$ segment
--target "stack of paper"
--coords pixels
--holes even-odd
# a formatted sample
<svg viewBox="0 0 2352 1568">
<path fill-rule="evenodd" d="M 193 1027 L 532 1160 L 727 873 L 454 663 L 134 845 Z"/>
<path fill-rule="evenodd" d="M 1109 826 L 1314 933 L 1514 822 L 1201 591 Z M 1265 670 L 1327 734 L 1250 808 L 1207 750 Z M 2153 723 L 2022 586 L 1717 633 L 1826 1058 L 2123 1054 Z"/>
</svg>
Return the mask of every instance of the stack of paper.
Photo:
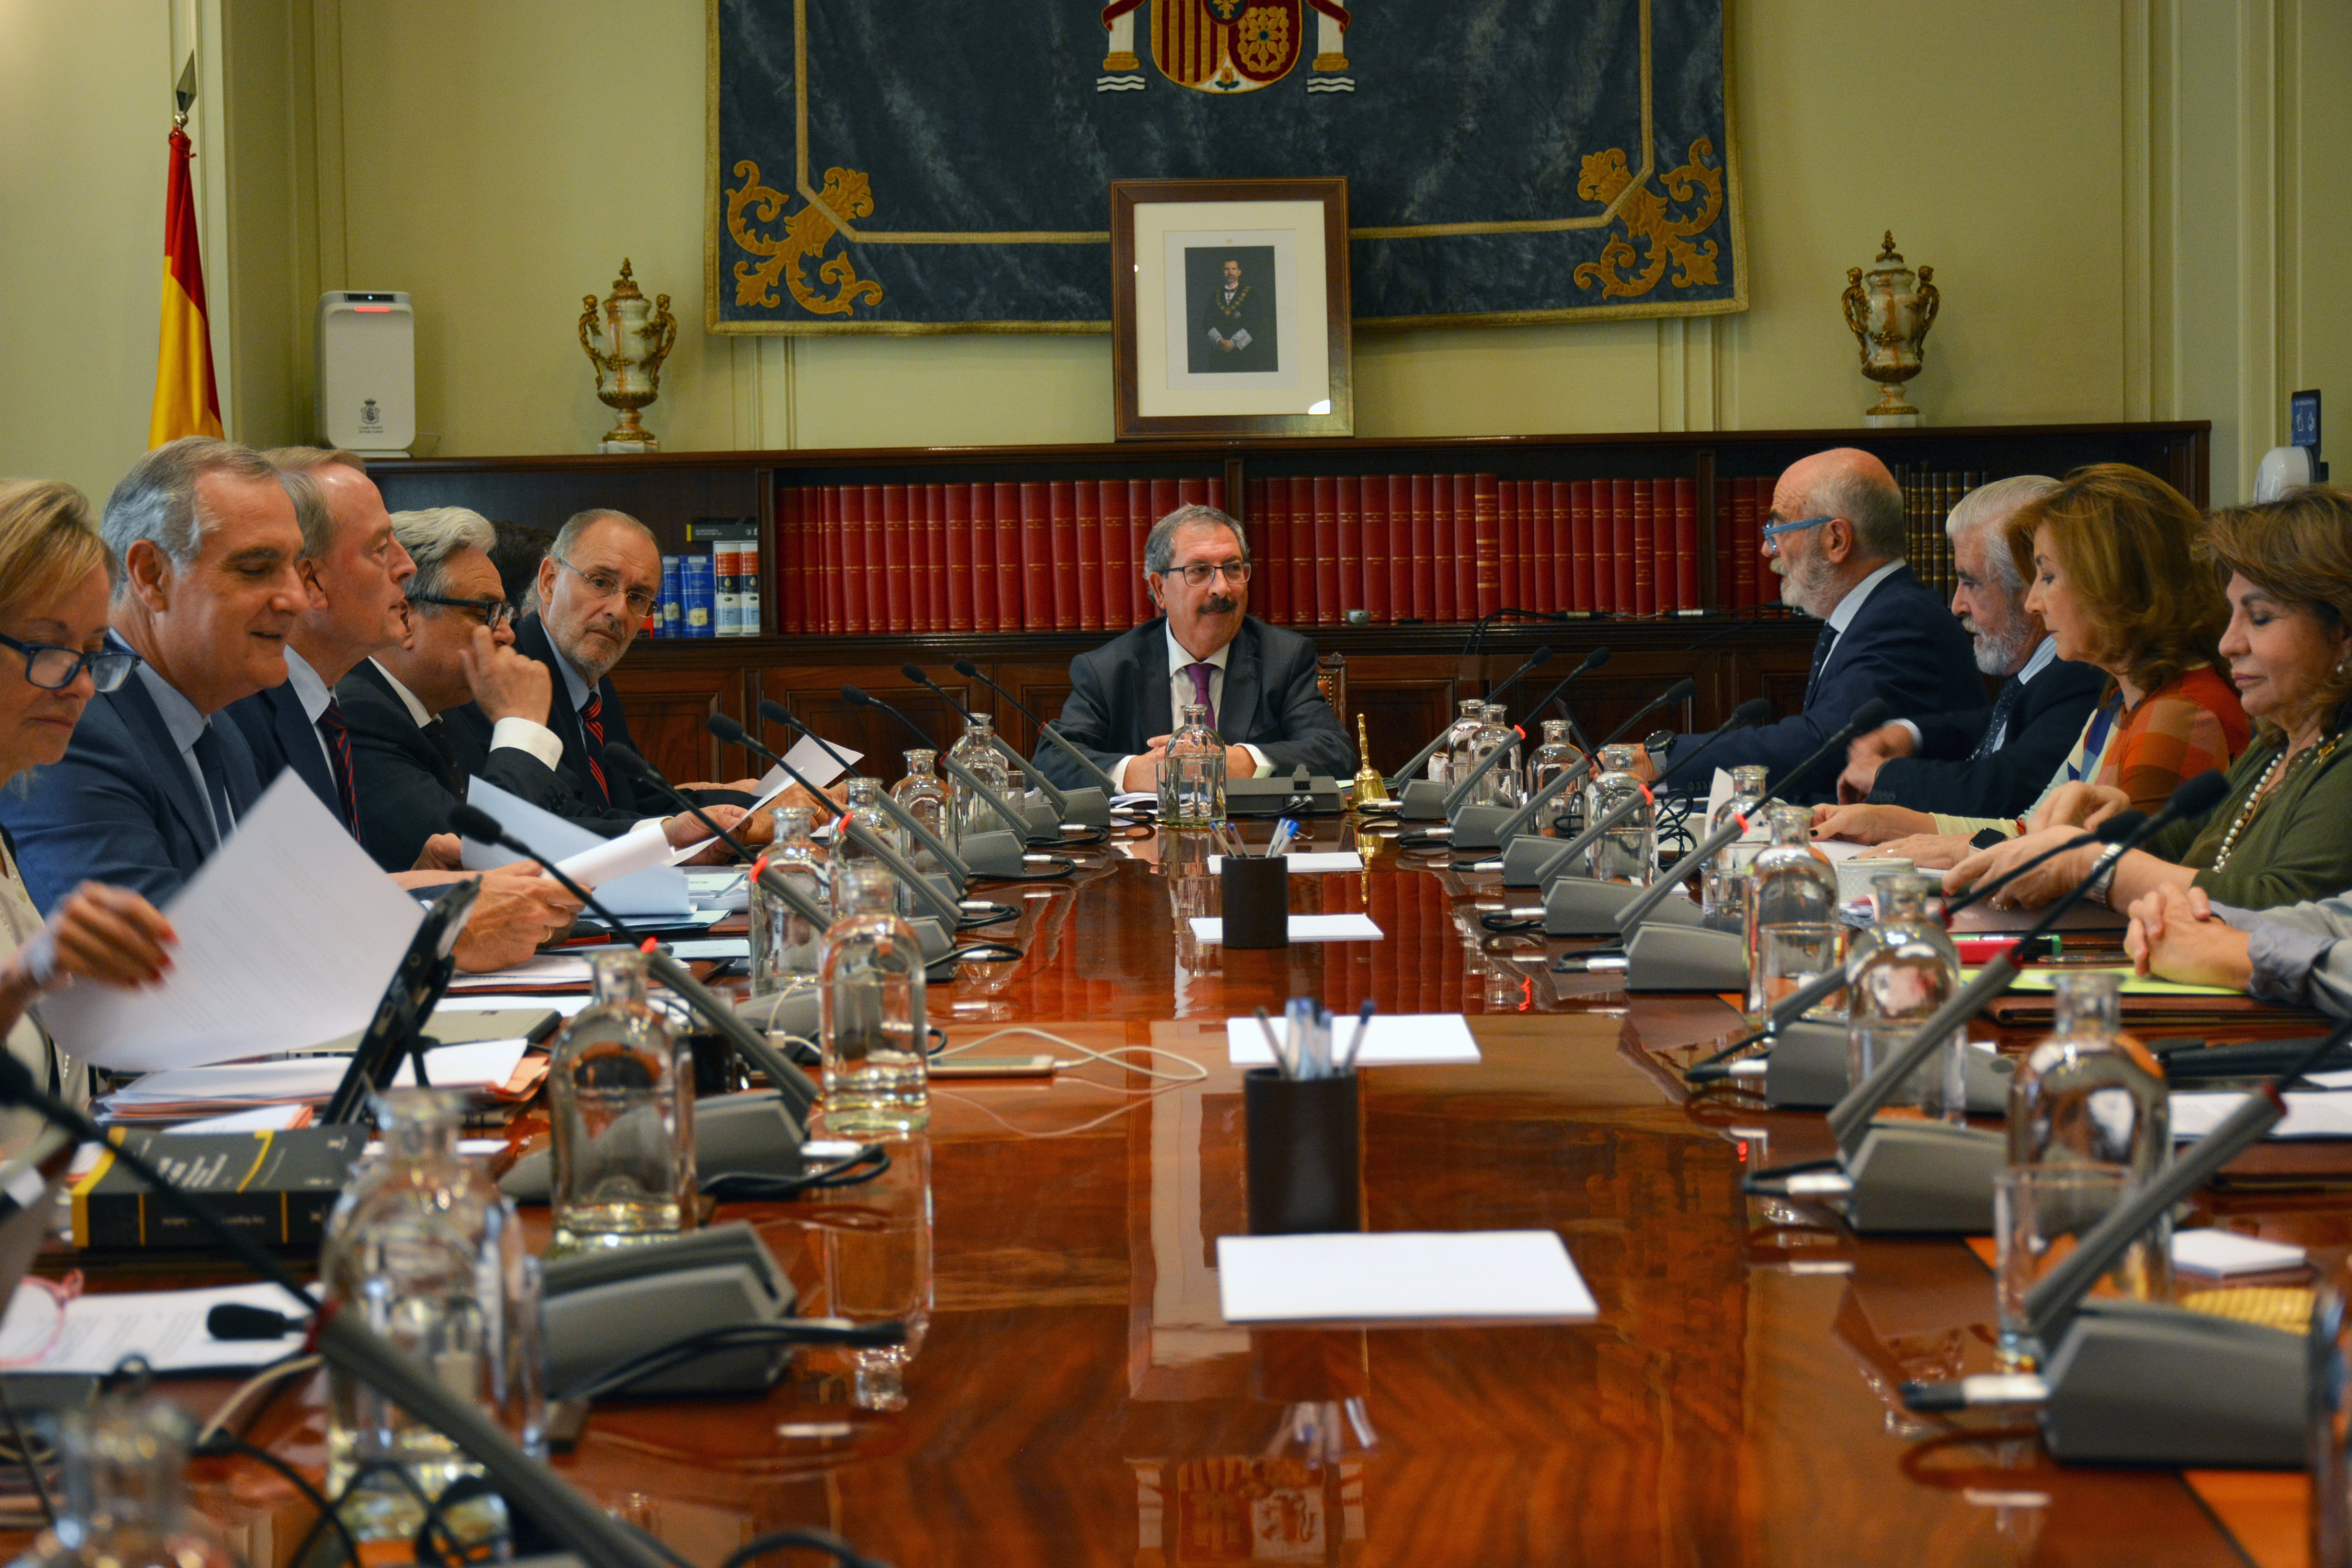
<svg viewBox="0 0 2352 1568">
<path fill-rule="evenodd" d="M 620 838 L 606 839 L 478 777 L 468 784 L 467 801 L 493 816 L 509 834 L 555 861 L 620 916 L 686 916 L 691 908 L 685 874 L 670 864 L 671 849 L 657 820 L 648 821 Z M 515 852 L 462 838 L 460 861 L 467 869 L 488 869 L 524 858 Z"/>
<path fill-rule="evenodd" d="M 323 1056 L 176 1068 L 150 1073 L 106 1097 L 100 1108 L 113 1120 L 178 1120 L 242 1109 L 293 1104 L 320 1104 L 331 1099 L 349 1067 L 348 1057 Z M 525 1058 L 528 1042 L 518 1038 L 440 1047 L 425 1053 L 426 1077 L 432 1085 L 499 1099 L 526 1098 L 545 1075 L 545 1058 Z M 394 1081 L 406 1086 L 415 1081 L 413 1060 L 404 1058 Z"/>
<path fill-rule="evenodd" d="M 241 1284 L 190 1290 L 109 1292 L 79 1295 L 64 1305 L 62 1326 L 55 1299 L 43 1290 L 18 1289 L 0 1320 L 0 1363 L 17 1372 L 107 1373 L 128 1356 L 140 1355 L 160 1376 L 258 1367 L 297 1352 L 302 1342 L 298 1330 L 278 1340 L 214 1340 L 205 1323 L 213 1306 L 234 1302 L 294 1316 L 301 1310 L 285 1292 L 268 1284 Z"/>
<path fill-rule="evenodd" d="M 1599 1309 L 1556 1232 L 1539 1231 L 1343 1234 L 1264 1237 L 1222 1236 L 1216 1242 L 1222 1313 L 1228 1323 L 1287 1322 L 1443 1321 L 1461 1320 L 1573 1321 L 1595 1318 Z"/>
</svg>

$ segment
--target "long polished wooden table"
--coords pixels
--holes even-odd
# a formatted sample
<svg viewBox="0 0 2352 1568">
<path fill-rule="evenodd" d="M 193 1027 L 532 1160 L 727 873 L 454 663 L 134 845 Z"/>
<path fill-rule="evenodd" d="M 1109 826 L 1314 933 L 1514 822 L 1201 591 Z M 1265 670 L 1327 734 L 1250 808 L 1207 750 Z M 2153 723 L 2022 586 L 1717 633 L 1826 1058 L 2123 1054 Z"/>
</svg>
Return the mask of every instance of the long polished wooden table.
<svg viewBox="0 0 2352 1568">
<path fill-rule="evenodd" d="M 1607 975 L 1554 975 L 1543 941 L 1484 932 L 1476 912 L 1500 892 L 1368 836 L 1363 872 L 1292 878 L 1295 910 L 1370 912 L 1384 938 L 1246 953 L 1197 942 L 1184 921 L 1220 909 L 1198 837 L 1166 833 L 1083 850 L 1069 879 L 990 890 L 1020 909 L 1017 962 L 970 965 L 930 1005 L 955 1046 L 1033 1025 L 1093 1047 L 1155 1046 L 1207 1069 L 1184 1084 L 1095 1064 L 1039 1080 L 937 1080 L 929 1137 L 901 1148 L 896 1199 L 852 1189 L 799 1204 L 722 1207 L 759 1226 L 815 1313 L 854 1305 L 837 1264 L 845 1236 L 891 1226 L 930 1258 L 928 1322 L 896 1411 L 853 1405 L 845 1365 L 811 1353 L 776 1391 L 731 1400 L 599 1405 L 561 1472 L 704 1566 L 764 1531 L 818 1525 L 896 1564 L 1106 1564 L 1139 1568 L 1263 1561 L 1374 1564 L 2267 1563 L 2300 1561 L 2301 1479 L 2056 1467 L 2026 1426 L 1906 1415 L 1898 1384 L 1991 1368 L 1992 1279 L 1961 1241 L 1856 1238 L 1821 1210 L 1742 1195 L 1743 1171 L 1826 1149 L 1819 1116 L 1774 1115 L 1685 1090 L 1673 1066 L 1727 1039 L 1741 1020 L 1717 997 L 1628 998 Z M 1214 1238 L 1244 1230 L 1240 1077 L 1226 1062 L 1223 1020 L 1301 994 L 1349 1012 L 1368 994 L 1387 1013 L 1465 1012 L 1484 1056 L 1476 1067 L 1368 1068 L 1362 1089 L 1365 1218 L 1371 1231 L 1548 1228 L 1560 1235 L 1600 1305 L 1597 1321 L 1571 1324 L 1251 1331 L 1220 1316 Z M 201 1466 L 198 1504 L 255 1564 L 281 1563 L 308 1520 L 290 1488 L 253 1463 Z M 315 1382 L 273 1403 L 249 1436 L 301 1466 L 323 1464 L 322 1388 Z M 1307 847 L 1355 847 L 1353 821 L 1320 823 Z M 1052 1047 L 1016 1036 L 981 1047 L 989 1055 Z M 2305 1206 L 2317 1240 L 2338 1210 Z M 205 1409 L 226 1384 L 180 1390 Z"/>
</svg>

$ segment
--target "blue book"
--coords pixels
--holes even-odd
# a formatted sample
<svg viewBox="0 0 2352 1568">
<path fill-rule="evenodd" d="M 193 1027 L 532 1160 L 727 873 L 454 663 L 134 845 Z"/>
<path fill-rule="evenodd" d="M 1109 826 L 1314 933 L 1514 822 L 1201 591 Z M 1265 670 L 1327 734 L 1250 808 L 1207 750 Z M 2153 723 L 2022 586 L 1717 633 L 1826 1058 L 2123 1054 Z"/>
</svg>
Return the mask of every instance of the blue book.
<svg viewBox="0 0 2352 1568">
<path fill-rule="evenodd" d="M 662 583 L 660 595 L 658 637 L 676 637 L 683 635 L 683 614 L 680 557 L 671 554 L 662 556 Z"/>
<path fill-rule="evenodd" d="M 688 638 L 709 638 L 717 636 L 715 563 L 709 554 L 681 557 L 682 636 Z"/>
</svg>

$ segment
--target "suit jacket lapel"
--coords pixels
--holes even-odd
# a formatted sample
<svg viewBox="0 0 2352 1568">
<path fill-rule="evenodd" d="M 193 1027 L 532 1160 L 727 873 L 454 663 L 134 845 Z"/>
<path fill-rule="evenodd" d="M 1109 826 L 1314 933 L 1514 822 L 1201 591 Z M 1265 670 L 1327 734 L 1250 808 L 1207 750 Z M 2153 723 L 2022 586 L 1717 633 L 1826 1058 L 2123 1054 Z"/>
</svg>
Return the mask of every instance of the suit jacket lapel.
<svg viewBox="0 0 2352 1568">
<path fill-rule="evenodd" d="M 220 840 L 208 805 L 197 793 L 196 782 L 140 676 L 135 674 L 119 689 L 95 699 L 113 704 L 140 744 L 152 759 L 152 772 L 169 805 L 199 846 L 214 846 Z"/>
<path fill-rule="evenodd" d="M 324 754 L 319 734 L 309 721 L 289 681 L 267 690 L 266 700 L 270 705 L 277 741 L 290 764 L 340 821 L 342 810 L 338 790 Z"/>
<path fill-rule="evenodd" d="M 1262 661 L 1254 627 L 1245 620 L 1240 634 L 1234 639 L 1224 675 L 1222 698 L 1217 713 L 1219 737 L 1230 745 L 1248 741 L 1255 731 L 1259 691 L 1262 681 Z"/>
<path fill-rule="evenodd" d="M 1126 749 L 1130 755 L 1142 752 L 1153 736 L 1170 733 L 1171 719 L 1166 621 L 1162 618 L 1149 624 L 1141 655 L 1130 666 L 1131 685 L 1128 710 L 1131 717 L 1131 728 Z"/>
</svg>

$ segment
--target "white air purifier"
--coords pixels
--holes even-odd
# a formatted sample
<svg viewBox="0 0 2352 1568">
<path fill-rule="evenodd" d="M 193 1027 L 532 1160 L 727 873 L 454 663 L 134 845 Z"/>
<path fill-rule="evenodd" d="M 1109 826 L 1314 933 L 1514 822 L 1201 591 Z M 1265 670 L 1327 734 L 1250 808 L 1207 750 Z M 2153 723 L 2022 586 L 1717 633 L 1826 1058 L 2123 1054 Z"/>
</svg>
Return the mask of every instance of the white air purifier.
<svg viewBox="0 0 2352 1568">
<path fill-rule="evenodd" d="M 322 444 L 370 458 L 405 457 L 415 439 L 415 321 L 409 295 L 400 291 L 331 290 L 320 297 L 317 311 L 315 421 Z"/>
</svg>

